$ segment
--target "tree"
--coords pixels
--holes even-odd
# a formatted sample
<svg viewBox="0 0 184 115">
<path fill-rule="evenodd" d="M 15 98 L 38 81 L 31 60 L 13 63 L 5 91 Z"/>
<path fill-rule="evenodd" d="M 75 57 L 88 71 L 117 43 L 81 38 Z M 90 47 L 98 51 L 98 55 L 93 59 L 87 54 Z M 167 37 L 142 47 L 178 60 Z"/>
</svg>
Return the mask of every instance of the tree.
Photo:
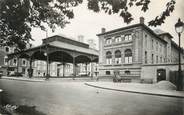
<svg viewBox="0 0 184 115">
<path fill-rule="evenodd" d="M 88 7 L 89 9 L 94 11 L 95 12 L 99 12 L 101 10 L 106 11 L 104 12 L 110 14 L 108 15 L 115 14 L 119 14 L 123 19 L 125 23 L 130 23 L 133 19 L 132 15 L 129 11 L 130 8 L 134 6 L 135 7 L 141 7 L 141 9 L 144 13 L 145 12 L 149 9 L 149 5 L 151 1 L 152 0 L 88 0 Z M 159 15 L 161 16 L 155 16 L 157 17 L 149 22 L 149 26 L 157 26 L 163 24 L 166 18 L 166 17 L 170 16 L 170 13 L 172 13 L 174 9 L 175 5 L 175 0 L 169 0 L 166 5 L 166 9 Z"/>
<path fill-rule="evenodd" d="M 84 1 L 80 0 L 0 0 L 0 45 L 12 45 L 17 46 L 18 50 L 25 49 L 26 44 L 33 40 L 31 35 L 31 31 L 32 27 L 38 27 L 42 29 L 43 30 L 45 30 L 45 24 L 47 25 L 54 31 L 57 26 L 61 27 L 61 28 L 65 27 L 65 25 L 69 23 L 69 19 L 74 18 L 74 14 L 72 8 L 82 3 Z M 93 10 L 95 12 L 104 11 L 109 14 L 119 14 L 123 19 L 125 23 L 130 23 L 133 19 L 133 17 L 129 10 L 132 7 L 141 7 L 142 12 L 146 12 L 149 8 L 150 0 L 88 0 L 88 1 L 87 5 L 89 10 Z M 166 5 L 166 9 L 162 12 L 160 16 L 157 16 L 153 21 L 152 19 L 149 23 L 150 26 L 155 26 L 160 25 L 165 22 L 164 21 L 170 14 L 174 10 L 175 2 L 174 0 L 170 0 Z"/>
<path fill-rule="evenodd" d="M 58 26 L 62 28 L 68 23 L 68 19 L 70 19 L 74 17 L 73 11 L 71 8 L 76 6 L 81 3 L 82 3 L 82 0 L 1 0 L 0 3 L 0 41 L 1 45 L 7 45 L 11 46 L 12 45 L 16 45 L 19 50 L 25 49 L 27 43 L 30 43 L 30 40 L 33 40 L 31 36 L 31 28 L 34 27 L 38 27 L 42 29 L 42 30 L 46 30 L 44 25 L 46 24 L 54 31 L 57 25 Z"/>
</svg>

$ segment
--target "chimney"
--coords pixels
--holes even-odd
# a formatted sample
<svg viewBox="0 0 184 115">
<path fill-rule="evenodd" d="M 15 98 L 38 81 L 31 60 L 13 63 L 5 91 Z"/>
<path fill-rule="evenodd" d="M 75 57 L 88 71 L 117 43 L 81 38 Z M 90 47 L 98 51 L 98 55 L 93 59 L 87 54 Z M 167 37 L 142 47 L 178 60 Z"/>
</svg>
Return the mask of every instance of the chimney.
<svg viewBox="0 0 184 115">
<path fill-rule="evenodd" d="M 101 30 L 101 33 L 105 33 L 106 31 L 105 27 L 104 29 L 103 27 Z"/>
<path fill-rule="evenodd" d="M 84 36 L 82 35 L 78 35 L 78 41 L 83 43 L 84 41 Z"/>
<path fill-rule="evenodd" d="M 144 17 L 140 17 L 140 24 L 144 24 Z"/>
</svg>

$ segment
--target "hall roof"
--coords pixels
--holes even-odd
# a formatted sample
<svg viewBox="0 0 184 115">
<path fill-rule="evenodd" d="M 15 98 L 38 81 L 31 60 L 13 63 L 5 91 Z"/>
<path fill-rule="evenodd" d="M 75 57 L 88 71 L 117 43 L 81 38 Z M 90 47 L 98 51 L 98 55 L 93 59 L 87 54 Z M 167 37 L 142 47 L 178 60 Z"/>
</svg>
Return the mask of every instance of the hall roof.
<svg viewBox="0 0 184 115">
<path fill-rule="evenodd" d="M 70 39 L 63 36 L 58 35 L 54 35 L 56 36 L 53 36 L 43 39 L 43 44 L 42 44 L 38 46 L 27 49 L 20 52 L 16 52 L 16 53 L 9 54 L 9 56 L 23 52 L 25 52 L 25 53 L 30 51 L 34 51 L 35 49 L 46 48 L 46 46 L 58 48 L 66 50 L 75 51 L 75 52 L 84 53 L 84 54 L 97 56 L 99 55 L 98 50 L 93 49 L 89 48 L 89 45 L 81 42 L 79 42 L 75 40 Z"/>
</svg>

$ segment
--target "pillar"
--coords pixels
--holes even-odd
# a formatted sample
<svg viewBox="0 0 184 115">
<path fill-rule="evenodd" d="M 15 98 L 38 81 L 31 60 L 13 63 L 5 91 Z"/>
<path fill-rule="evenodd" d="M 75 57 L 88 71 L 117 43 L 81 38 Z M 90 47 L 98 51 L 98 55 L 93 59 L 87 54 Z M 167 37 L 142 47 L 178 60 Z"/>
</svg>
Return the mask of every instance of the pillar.
<svg viewBox="0 0 184 115">
<path fill-rule="evenodd" d="M 88 63 L 87 65 L 87 61 L 85 64 L 86 75 L 88 76 L 87 67 Z"/>
<path fill-rule="evenodd" d="M 17 75 L 18 75 L 19 71 L 19 57 L 17 57 Z M 17 76 L 17 77 L 18 77 L 18 76 Z"/>
<path fill-rule="evenodd" d="M 32 62 L 32 58 L 29 59 L 29 65 L 30 63 L 28 71 L 29 77 L 30 79 L 33 75 Z"/>
<path fill-rule="evenodd" d="M 63 77 L 65 77 L 65 63 L 63 61 Z"/>
<path fill-rule="evenodd" d="M 76 76 L 76 73 L 75 68 L 76 70 L 75 65 L 75 57 L 73 57 L 73 80 Z"/>
<path fill-rule="evenodd" d="M 50 75 L 49 74 L 49 56 L 47 52 L 46 59 L 46 68 L 47 66 L 46 71 L 46 79 L 49 79 Z"/>
<path fill-rule="evenodd" d="M 93 63 L 91 61 L 90 65 L 91 63 L 91 72 L 90 70 L 91 74 L 91 80 L 93 77 Z"/>
</svg>

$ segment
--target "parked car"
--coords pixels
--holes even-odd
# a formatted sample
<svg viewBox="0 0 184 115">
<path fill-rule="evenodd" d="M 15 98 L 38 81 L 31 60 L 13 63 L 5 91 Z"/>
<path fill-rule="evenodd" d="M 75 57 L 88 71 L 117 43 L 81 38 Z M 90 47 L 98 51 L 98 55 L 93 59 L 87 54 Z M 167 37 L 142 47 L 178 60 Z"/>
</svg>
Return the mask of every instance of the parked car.
<svg viewBox="0 0 184 115">
<path fill-rule="evenodd" d="M 22 73 L 18 72 L 16 72 L 14 73 L 9 76 L 21 77 L 23 76 Z"/>
</svg>

